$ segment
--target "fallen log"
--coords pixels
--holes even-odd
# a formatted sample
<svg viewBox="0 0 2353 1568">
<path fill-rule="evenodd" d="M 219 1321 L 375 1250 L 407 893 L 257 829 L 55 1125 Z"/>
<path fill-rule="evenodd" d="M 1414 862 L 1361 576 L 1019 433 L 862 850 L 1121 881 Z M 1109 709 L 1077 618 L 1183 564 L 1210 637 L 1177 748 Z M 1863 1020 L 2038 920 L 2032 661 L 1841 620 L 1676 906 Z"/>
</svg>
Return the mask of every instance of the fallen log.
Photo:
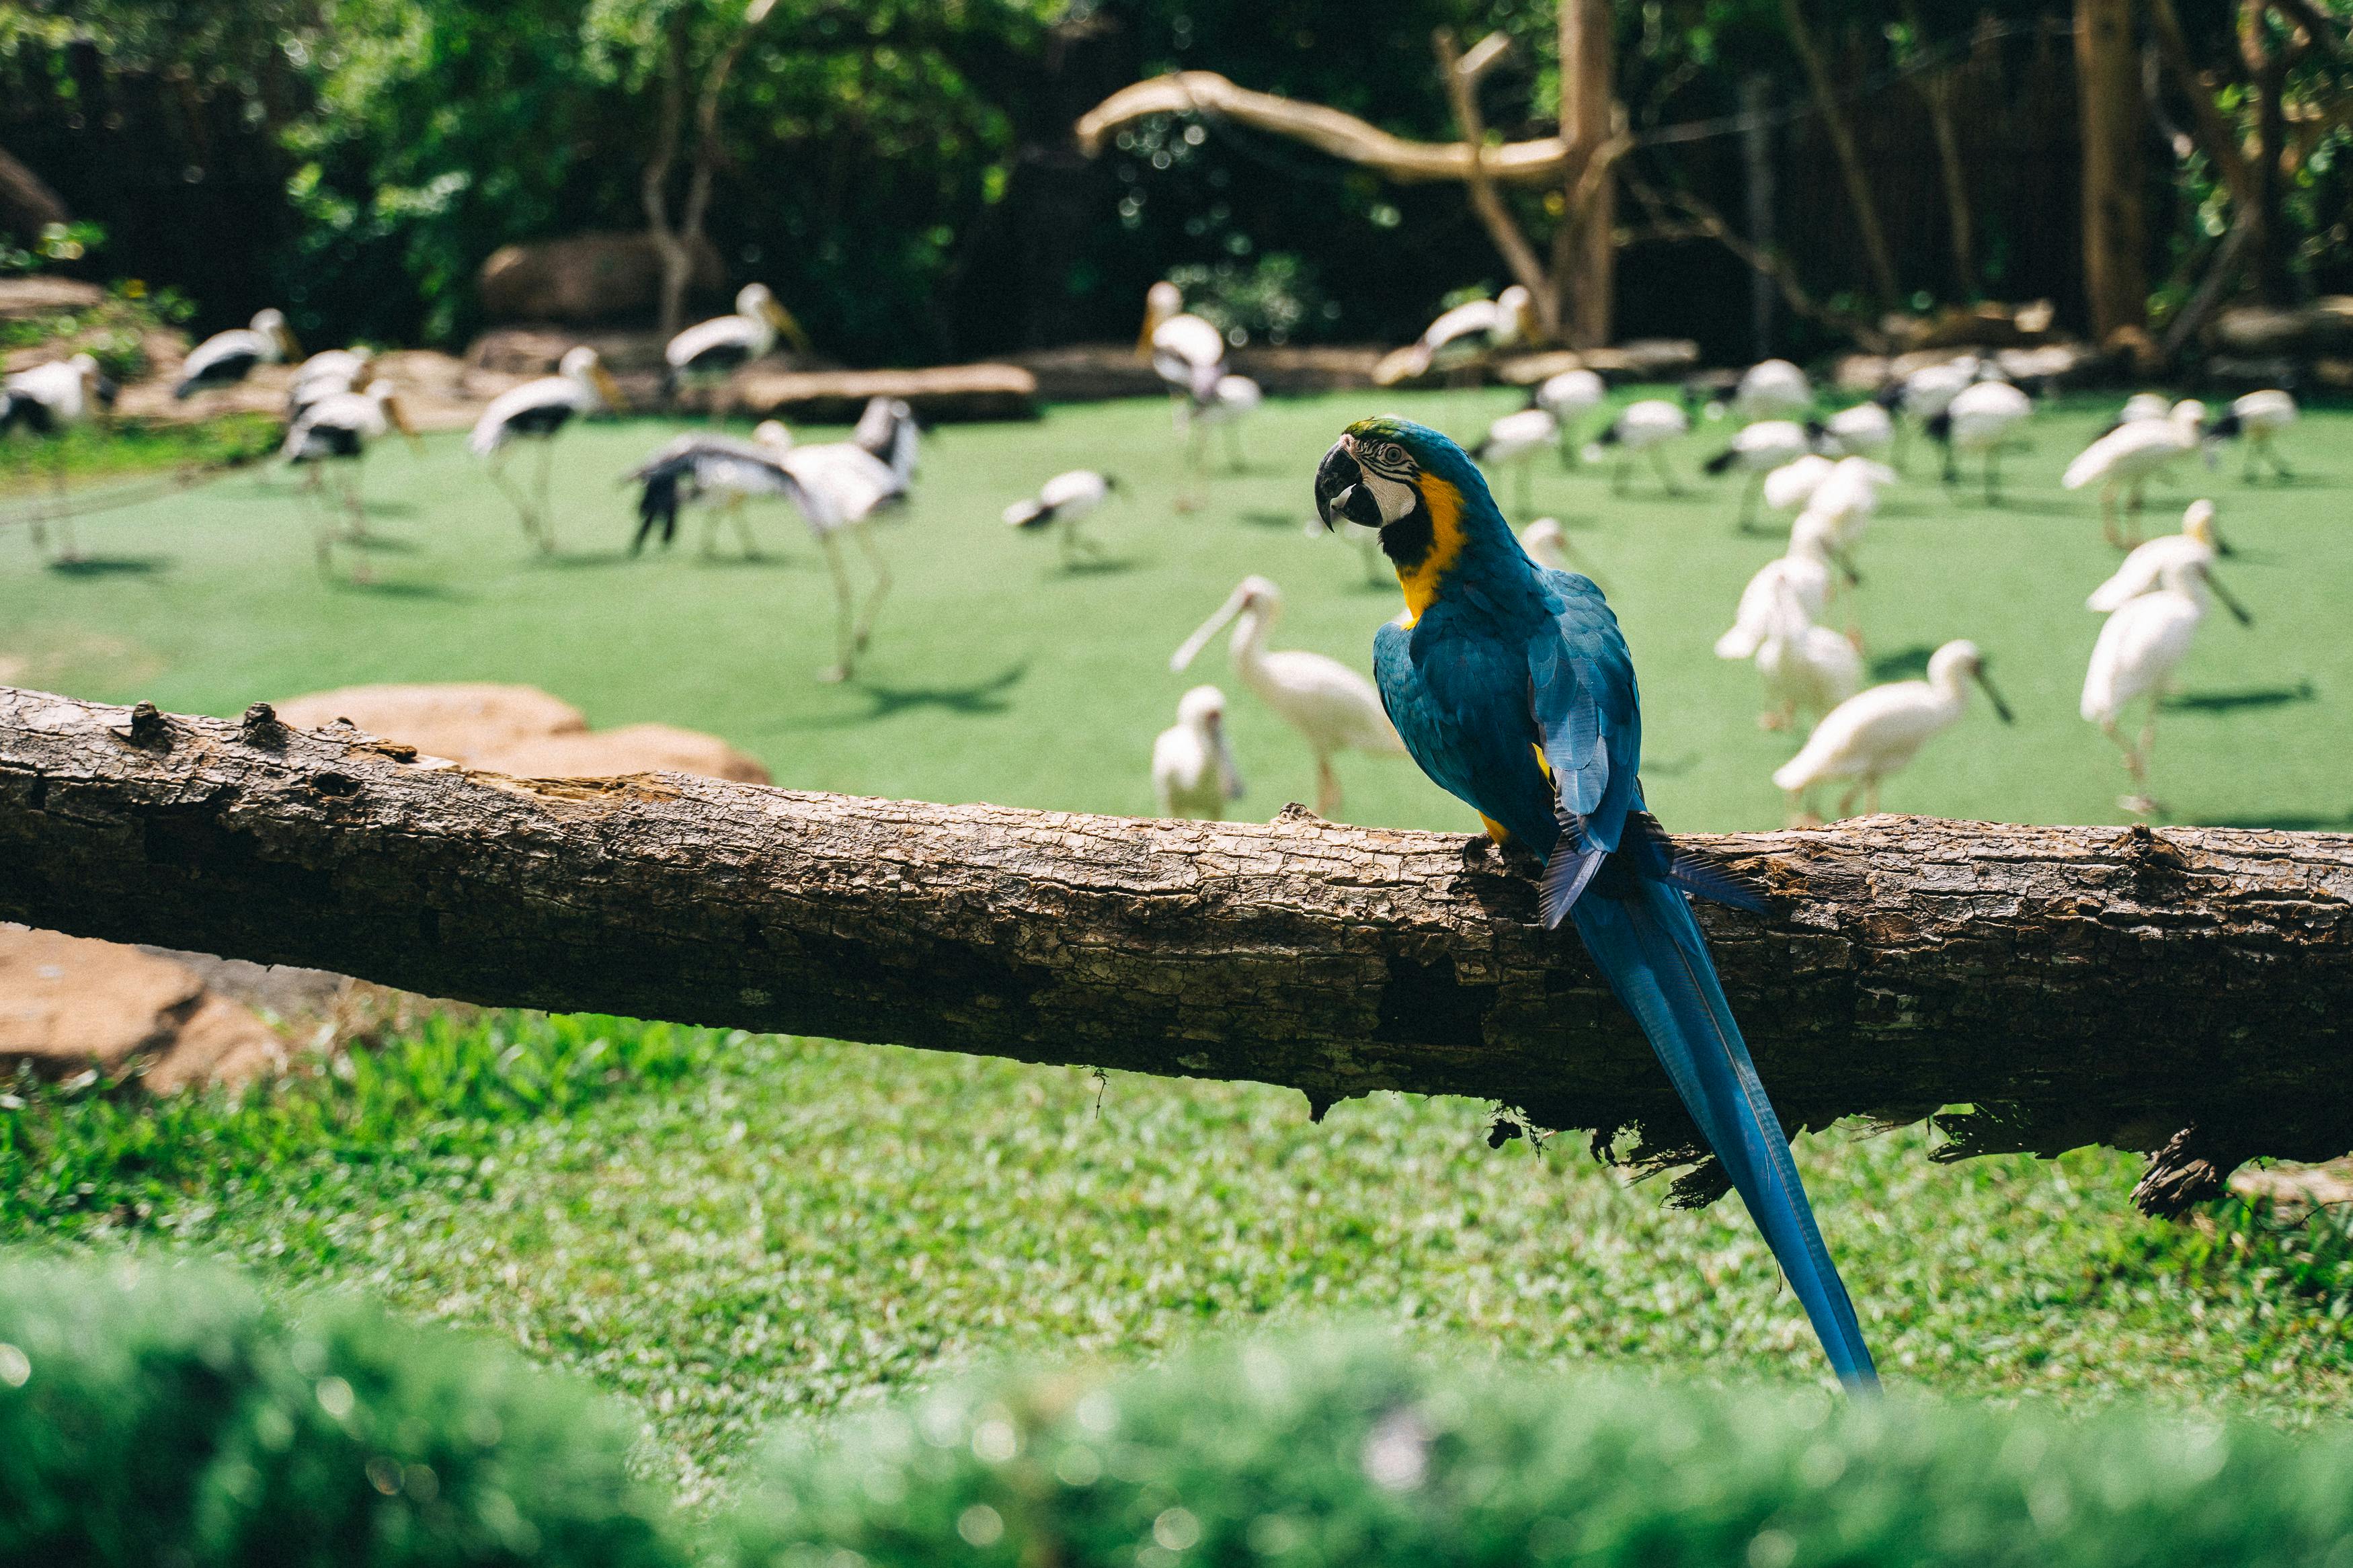
<svg viewBox="0 0 2353 1568">
<path fill-rule="evenodd" d="M 615 1013 L 1061 1063 L 1294 1085 L 1317 1107 L 1379 1088 L 1489 1098 L 1535 1127 L 1592 1130 L 1602 1151 L 1655 1165 L 1701 1160 L 1693 1131 L 1645 1047 L 1569 932 L 1539 929 L 1531 868 L 1475 837 L 1325 824 L 1296 806 L 1271 824 L 1201 824 L 853 798 L 671 775 L 538 782 L 470 771 L 339 723 L 300 731 L 258 703 L 240 724 L 0 688 L 0 917 L 84 935 L 318 968 L 480 1004 Z M 1692 837 L 1771 890 L 1772 916 L 1703 910 L 1726 984 L 1788 1126 L 1819 1128 L 1847 1115 L 1907 1122 L 1947 1108 L 1948 1156 L 2103 1143 L 2156 1153 L 2143 1200 L 2167 1209 L 2211 1193 L 2246 1158 L 2327 1159 L 2353 1146 L 2353 836 L 2211 829 L 2053 828 L 1880 816 L 1812 832 Z M 1722 1190 L 1710 1163 L 1678 1184 L 1695 1202 Z"/>
</svg>

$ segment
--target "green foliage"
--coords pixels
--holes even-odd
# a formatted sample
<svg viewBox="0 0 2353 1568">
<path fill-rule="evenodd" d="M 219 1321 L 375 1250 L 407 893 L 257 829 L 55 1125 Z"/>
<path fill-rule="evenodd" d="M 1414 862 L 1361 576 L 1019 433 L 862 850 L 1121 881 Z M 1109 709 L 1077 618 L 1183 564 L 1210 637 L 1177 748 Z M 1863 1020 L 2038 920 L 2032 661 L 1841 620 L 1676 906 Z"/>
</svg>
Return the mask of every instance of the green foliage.
<svg viewBox="0 0 2353 1568">
<path fill-rule="evenodd" d="M 2353 1446 L 2339 1433 L 2297 1444 L 2242 1424 L 2187 1424 L 2122 1411 L 2076 1424 L 1902 1399 L 1857 1405 L 1818 1393 L 1691 1387 L 1413 1362 L 1375 1339 L 1219 1347 L 1141 1375 L 999 1373 L 858 1422 L 836 1443 L 787 1439 L 767 1456 L 732 1520 L 732 1568 L 813 1568 L 845 1549 L 878 1568 L 949 1562 L 1166 1568 L 1181 1563 L 1609 1564 L 2094 1564 L 2320 1563 L 2353 1552 Z"/>
<path fill-rule="evenodd" d="M 2183 1225 L 2149 1232 L 2120 1249 L 2115 1264 L 2119 1272 L 2176 1274 L 2193 1279 L 2212 1279 L 2236 1274 L 2325 1300 L 2339 1316 L 2353 1312 L 2353 1213 L 2341 1205 L 2280 1205 L 2266 1198 L 2248 1199 L 2234 1196 L 2208 1205 Z"/>
<path fill-rule="evenodd" d="M 21 249 L 8 243 L 5 234 L 0 234 L 0 275 L 35 271 L 50 265 L 76 262 L 102 247 L 107 234 L 102 226 L 90 221 L 46 224 L 28 247 Z"/>
<path fill-rule="evenodd" d="M 1312 265 L 1293 254 L 1260 256 L 1246 263 L 1234 259 L 1177 267 L 1167 277 L 1183 291 L 1187 309 L 1216 325 L 1237 345 L 1257 340 L 1279 345 L 1287 342 L 1303 328 L 1337 317 L 1337 307 L 1324 298 Z"/>
<path fill-rule="evenodd" d="M 627 1418 L 575 1385 L 525 1366 L 512 1354 L 447 1333 L 406 1328 L 353 1303 L 319 1303 L 290 1318 L 265 1308 L 250 1289 L 205 1268 L 161 1266 L 73 1268 L 18 1263 L 0 1268 L 0 1562 L 69 1565 L 336 1563 L 341 1568 L 594 1564 L 597 1568 L 670 1568 L 682 1561 L 666 1507 L 628 1473 L 632 1435 Z"/>
<path fill-rule="evenodd" d="M 88 309 L 0 322 L 0 352 L 54 344 L 62 352 L 89 352 L 105 374 L 121 383 L 142 377 L 149 370 L 148 334 L 177 327 L 193 314 L 193 306 L 174 289 L 150 292 L 143 283 L 135 280 L 116 285 L 101 300 Z"/>
</svg>

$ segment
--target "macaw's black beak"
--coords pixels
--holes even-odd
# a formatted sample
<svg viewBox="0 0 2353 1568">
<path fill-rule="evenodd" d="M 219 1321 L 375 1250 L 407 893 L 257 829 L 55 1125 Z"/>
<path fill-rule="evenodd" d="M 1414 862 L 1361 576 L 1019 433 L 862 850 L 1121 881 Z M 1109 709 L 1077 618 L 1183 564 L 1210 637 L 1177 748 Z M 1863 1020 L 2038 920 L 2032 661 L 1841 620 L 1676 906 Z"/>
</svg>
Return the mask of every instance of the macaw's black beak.
<svg viewBox="0 0 2353 1568">
<path fill-rule="evenodd" d="M 1364 485 L 1362 469 L 1345 438 L 1329 449 L 1318 468 L 1314 484 L 1318 514 L 1327 531 L 1336 528 L 1335 517 L 1377 531 L 1383 524 L 1377 500 Z"/>
</svg>

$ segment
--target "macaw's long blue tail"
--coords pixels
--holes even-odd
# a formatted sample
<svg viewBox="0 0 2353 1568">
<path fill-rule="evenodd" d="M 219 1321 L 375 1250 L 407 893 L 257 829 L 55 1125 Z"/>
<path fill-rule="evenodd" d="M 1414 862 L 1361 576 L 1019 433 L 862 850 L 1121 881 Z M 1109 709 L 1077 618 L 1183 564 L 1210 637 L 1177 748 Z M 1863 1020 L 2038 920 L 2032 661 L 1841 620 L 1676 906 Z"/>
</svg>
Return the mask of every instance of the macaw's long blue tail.
<svg viewBox="0 0 2353 1568">
<path fill-rule="evenodd" d="M 1571 910 L 1581 936 L 1621 1000 L 1640 1023 L 1683 1102 L 1741 1195 L 1807 1311 L 1835 1372 L 1849 1387 L 1877 1387 L 1877 1376 L 1852 1303 L 1821 1238 L 1788 1147 L 1729 1008 L 1698 925 L 1683 893 L 1665 882 L 1641 876 L 1618 898 L 1589 889 Z"/>
</svg>

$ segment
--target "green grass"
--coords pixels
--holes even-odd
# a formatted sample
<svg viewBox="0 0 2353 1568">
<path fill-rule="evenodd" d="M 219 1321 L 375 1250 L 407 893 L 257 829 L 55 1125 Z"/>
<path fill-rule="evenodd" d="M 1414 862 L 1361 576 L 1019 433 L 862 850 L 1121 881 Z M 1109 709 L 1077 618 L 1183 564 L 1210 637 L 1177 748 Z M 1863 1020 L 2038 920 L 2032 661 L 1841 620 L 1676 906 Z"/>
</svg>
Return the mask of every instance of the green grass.
<svg viewBox="0 0 2353 1568">
<path fill-rule="evenodd" d="M 1737 1204 L 1681 1215 L 1569 1148 L 1484 1150 L 1480 1106 L 1381 1095 L 1310 1124 L 1297 1095 L 1249 1086 L 1114 1079 L 975 1059 L 574 1018 L 436 1024 L 333 1078 L 154 1108 L 97 1085 L 0 1100 L 0 1241 L 64 1249 L 185 1248 L 248 1264 L 273 1289 L 343 1286 L 512 1338 L 642 1402 L 677 1475 L 703 1489 L 765 1419 L 823 1414 L 950 1367 L 1016 1351 L 1137 1357 L 1240 1321 L 1373 1318 L 1443 1345 L 1560 1363 L 1591 1357 L 1720 1376 L 1815 1377 L 1811 1338 Z M 1310 468 L 1338 426 L 1377 401 L 1354 395 L 1272 405 L 1250 430 L 1253 470 L 1218 480 L 1205 511 L 1175 514 L 1166 410 L 1148 404 L 1056 410 L 1037 426 L 945 428 L 931 440 L 916 504 L 883 534 L 900 579 L 866 673 L 847 688 L 818 685 L 832 624 L 822 563 L 795 521 L 769 514 L 765 563 L 622 558 L 632 511 L 611 478 L 668 432 L 643 421 L 567 435 L 558 492 L 565 556 L 538 562 L 454 436 L 371 461 L 383 587 L 326 586 L 313 574 L 301 503 L 267 473 L 239 472 L 180 499 L 91 518 L 79 571 L 44 570 L 18 541 L 0 542 L 0 679 L 206 712 L 351 681 L 489 679 L 543 685 L 607 725 L 656 718 L 718 731 L 797 786 L 1113 812 L 1149 810 L 1145 756 L 1182 689 L 1225 666 L 1171 675 L 1166 655 L 1249 570 L 1274 576 L 1292 604 L 1277 639 L 1358 661 L 1396 595 L 1365 589 L 1352 550 L 1303 535 Z M 1918 1131 L 1806 1139 L 1800 1160 L 1890 1376 L 1965 1394 L 2084 1403 L 2136 1393 L 2295 1422 L 2330 1417 L 2353 1393 L 2345 1237 L 2232 1212 L 2192 1228 L 2153 1226 L 2128 1209 L 2134 1162 L 2102 1152 L 1935 1166 Z M 2031 820 L 2116 820 L 2121 770 L 2073 706 L 2098 621 L 2078 605 L 2113 562 L 2086 503 L 2053 485 L 2099 413 L 2080 404 L 2042 416 L 2000 512 L 1916 482 L 1895 493 L 1862 553 L 1870 651 L 1901 669 L 1943 637 L 1969 635 L 1989 648 L 2021 721 L 2006 731 L 1980 707 L 1888 791 L 1888 807 Z M 2211 479 L 2256 627 L 2209 623 L 2159 742 L 2159 792 L 2193 820 L 2348 826 L 2346 476 L 2337 457 L 2353 420 L 2322 412 L 2295 433 L 2301 483 L 2278 489 Z M 1732 533 L 1729 491 L 1616 501 L 1598 479 L 1546 468 L 1537 493 L 1607 576 L 1645 678 L 1651 795 L 1671 824 L 1715 829 L 1775 825 L 1781 806 L 1766 776 L 1790 742 L 1756 731 L 1754 675 L 1709 655 L 1744 580 L 1776 546 Z M 1050 473 L 1084 462 L 1121 474 L 1130 492 L 1099 523 L 1119 569 L 1064 574 L 1050 542 L 1011 534 L 996 513 Z M 1304 751 L 1238 689 L 1233 724 L 1256 816 L 1313 793 Z M 1344 761 L 1355 820 L 1460 828 L 1468 815 L 1400 763 Z M 1377 399 L 1466 434 L 1509 399 L 1467 393 Z M 2190 473 L 2151 512 L 2177 515 Z"/>
<path fill-rule="evenodd" d="M 829 660 L 832 614 L 823 562 L 787 512 L 765 513 L 766 563 L 703 562 L 691 546 L 641 563 L 622 554 L 634 513 L 614 478 L 670 431 L 652 422 L 608 423 L 565 435 L 556 493 L 565 555 L 540 562 L 455 435 L 432 437 L 421 460 L 395 442 L 369 463 L 385 584 L 374 591 L 322 584 L 312 569 L 305 504 L 268 471 L 242 470 L 187 496 L 90 518 L 79 572 L 44 571 L 19 542 L 0 537 L 0 663 L 18 682 L 227 716 L 253 700 L 356 681 L 470 679 L 528 681 L 579 704 L 598 725 L 657 719 L 712 731 L 761 757 L 785 784 L 889 795 L 1131 813 L 1149 811 L 1149 743 L 1194 679 L 1230 681 L 1220 648 L 1180 677 L 1166 656 L 1248 571 L 1273 576 L 1289 597 L 1275 645 L 1315 647 L 1366 666 L 1372 629 L 1398 608 L 1395 588 L 1367 589 L 1350 547 L 1303 535 L 1313 462 L 1346 419 L 1388 405 L 1467 436 L 1512 400 L 1485 392 L 1303 399 L 1270 405 L 1248 429 L 1251 471 L 1217 479 L 1205 510 L 1174 512 L 1175 461 L 1165 407 L 1148 403 L 1058 408 L 1035 426 L 947 426 L 931 437 L 915 504 L 882 535 L 899 579 L 862 679 L 841 689 L 811 679 Z M 1967 635 L 1986 647 L 2021 718 L 2005 731 L 1981 705 L 1886 791 L 1887 808 L 2029 821 L 2116 821 L 2124 778 L 2112 747 L 2073 710 L 2098 620 L 2080 602 L 2113 564 L 2086 498 L 2057 491 L 2056 475 L 2110 406 L 2105 397 L 2038 415 L 2031 450 L 2011 457 L 2011 504 L 1996 512 L 1921 478 L 1893 493 L 1862 552 L 1862 626 L 1883 673 L 1914 673 L 1933 644 Z M 2256 487 L 2189 466 L 2151 501 L 2151 522 L 2166 527 L 2200 489 L 2217 498 L 2224 531 L 2245 549 L 2225 577 L 2259 617 L 2250 631 L 2217 616 L 2202 631 L 2158 740 L 2157 790 L 2181 820 L 2353 826 L 2353 787 L 2343 773 L 2353 642 L 2337 635 L 2353 584 L 2344 521 L 2353 474 L 2340 458 L 2353 416 L 2322 410 L 2291 436 L 2299 483 Z M 1768 775 L 1795 742 L 1757 731 L 1754 672 L 1711 657 L 1743 582 L 1778 545 L 1732 532 L 1733 490 L 1711 482 L 1683 500 L 1614 499 L 1599 476 L 1540 468 L 1535 504 L 1563 517 L 1608 581 L 1644 678 L 1648 791 L 1670 826 L 1723 830 L 1778 825 L 1783 806 Z M 1013 534 L 996 514 L 1050 474 L 1082 463 L 1116 472 L 1128 487 L 1098 524 L 1117 569 L 1065 574 L 1049 540 Z M 1254 816 L 1314 795 L 1305 750 L 1239 689 L 1231 722 Z M 1351 819 L 1461 828 L 1469 816 L 1401 762 L 1344 761 Z M 1722 437 L 1711 426 L 1687 442 L 1685 472 Z"/>
<path fill-rule="evenodd" d="M 17 1090 L 24 1108 L 0 1118 L 0 1241 L 76 1251 L 189 1249 L 249 1266 L 273 1289 L 356 1287 L 407 1313 L 482 1328 L 640 1402 L 671 1474 L 701 1494 L 767 1420 L 820 1415 L 949 1370 L 1012 1352 L 1145 1359 L 1213 1329 L 1347 1320 L 1393 1324 L 1427 1346 L 1565 1363 L 1599 1360 L 1715 1378 L 1819 1379 L 1810 1331 L 1736 1201 L 1689 1215 L 1567 1147 L 1485 1149 L 1477 1104 L 1380 1094 L 1310 1122 L 1299 1096 L 1258 1086 L 1179 1082 L 594 1019 L 441 1021 L 345 1071 L 232 1100 L 185 1098 L 149 1110 L 100 1089 Z M 1799 1159 L 1890 1380 L 1940 1391 L 2082 1405 L 2133 1394 L 2299 1424 L 2334 1418 L 2353 1391 L 2353 1290 L 2295 1272 L 2295 1237 L 2239 1215 L 2222 1230 L 2156 1225 L 2128 1209 L 2133 1162 L 2100 1152 L 1935 1165 L 1921 1131 L 1806 1138 Z"/>
</svg>

